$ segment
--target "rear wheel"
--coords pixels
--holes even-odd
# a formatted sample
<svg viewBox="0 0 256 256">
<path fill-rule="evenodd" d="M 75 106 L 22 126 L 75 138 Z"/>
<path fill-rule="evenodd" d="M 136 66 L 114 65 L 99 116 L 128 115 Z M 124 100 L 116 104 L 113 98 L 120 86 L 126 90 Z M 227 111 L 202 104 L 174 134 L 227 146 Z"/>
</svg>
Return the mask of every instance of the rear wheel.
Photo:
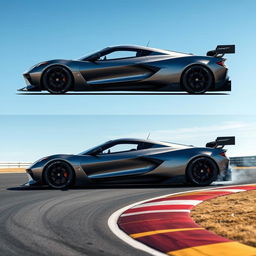
<svg viewBox="0 0 256 256">
<path fill-rule="evenodd" d="M 43 85 L 45 89 L 54 94 L 62 94 L 66 92 L 71 88 L 73 79 L 71 74 L 69 70 L 66 68 L 62 66 L 55 66 L 48 68 L 44 73 L 42 79 Z"/>
<path fill-rule="evenodd" d="M 188 181 L 194 185 L 201 186 L 205 186 L 210 184 L 217 179 L 218 172 L 218 168 L 215 162 L 211 159 L 207 157 L 200 157 L 191 161 L 188 166 L 187 169 L 186 173 Z"/>
<path fill-rule="evenodd" d="M 200 94 L 206 92 L 211 86 L 213 82 L 213 78 L 211 72 L 206 67 L 199 65 L 194 65 L 185 70 L 185 71 L 182 76 L 182 80 L 181 82 L 185 90 L 189 93 L 196 94 Z"/>
<path fill-rule="evenodd" d="M 72 184 L 74 177 L 74 175 L 72 167 L 67 163 L 63 161 L 54 161 L 47 166 L 44 172 L 44 178 L 47 184 L 53 188 L 59 189 L 66 188 Z"/>
</svg>

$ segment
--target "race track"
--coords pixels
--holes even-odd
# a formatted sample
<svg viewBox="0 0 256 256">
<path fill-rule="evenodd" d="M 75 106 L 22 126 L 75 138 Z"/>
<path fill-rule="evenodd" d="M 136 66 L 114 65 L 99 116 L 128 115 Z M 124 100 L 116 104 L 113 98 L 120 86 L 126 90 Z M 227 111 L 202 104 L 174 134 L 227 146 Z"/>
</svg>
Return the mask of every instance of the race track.
<svg viewBox="0 0 256 256">
<path fill-rule="evenodd" d="M 176 186 L 171 187 L 126 186 L 87 188 L 79 188 L 62 191 L 47 189 L 20 189 L 19 185 L 26 182 L 26 174 L 0 174 L 0 255 L 75 255 L 83 255 L 94 256 L 92 255 L 124 256 L 149 255 L 131 247 L 115 236 L 110 230 L 107 223 L 109 216 L 115 211 L 122 207 L 135 202 L 166 194 L 189 190 L 198 189 L 194 187 Z"/>
</svg>

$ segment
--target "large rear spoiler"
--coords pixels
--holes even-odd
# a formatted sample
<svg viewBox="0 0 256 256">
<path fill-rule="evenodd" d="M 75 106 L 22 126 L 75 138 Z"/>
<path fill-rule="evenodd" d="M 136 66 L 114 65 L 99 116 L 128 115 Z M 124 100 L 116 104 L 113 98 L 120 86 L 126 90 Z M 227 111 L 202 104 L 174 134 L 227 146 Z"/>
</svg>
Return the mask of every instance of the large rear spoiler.
<svg viewBox="0 0 256 256">
<path fill-rule="evenodd" d="M 218 148 L 218 147 L 222 148 L 226 145 L 235 145 L 235 136 L 230 136 L 226 137 L 217 137 L 217 139 L 215 141 L 209 142 L 206 144 L 206 147 L 214 148 Z"/>
<path fill-rule="evenodd" d="M 235 45 L 218 45 L 215 50 L 212 50 L 207 52 L 207 56 L 219 57 L 223 57 L 225 53 L 226 54 L 231 54 L 235 53 Z"/>
</svg>

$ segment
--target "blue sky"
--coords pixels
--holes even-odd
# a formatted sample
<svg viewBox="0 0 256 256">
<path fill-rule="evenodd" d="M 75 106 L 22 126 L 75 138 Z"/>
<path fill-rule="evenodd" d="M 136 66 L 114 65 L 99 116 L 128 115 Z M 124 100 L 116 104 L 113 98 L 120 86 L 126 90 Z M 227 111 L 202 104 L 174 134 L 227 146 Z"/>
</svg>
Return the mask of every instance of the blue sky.
<svg viewBox="0 0 256 256">
<path fill-rule="evenodd" d="M 208 1 L 202 0 L 193 1 L 185 0 L 146 0 L 134 1 L 111 0 L 105 1 L 95 0 L 91 1 L 75 0 L 13 1 L 0 1 L 0 30 L 1 38 L 0 42 L 1 56 L 0 60 L 1 74 L 0 114 L 139 114 L 152 114 L 254 114 L 256 105 L 255 100 L 255 81 L 254 77 L 256 53 L 255 49 L 256 41 L 255 29 L 256 25 L 256 1 L 252 0 L 237 1 L 225 0 Z M 204 54 L 218 44 L 228 44 L 235 43 L 237 47 L 237 53 L 233 55 L 227 55 L 227 63 L 230 68 L 230 75 L 233 81 L 233 90 L 229 96 L 192 96 L 188 95 L 174 96 L 88 96 L 84 95 L 66 96 L 26 96 L 16 95 L 16 89 L 21 88 L 25 85 L 21 74 L 28 68 L 39 61 L 60 58 L 76 58 L 95 51 L 109 45 L 124 44 L 135 44 L 146 45 L 150 39 L 150 46 L 199 54 Z"/>
<path fill-rule="evenodd" d="M 227 146 L 229 156 L 236 156 L 255 155 L 256 127 L 256 116 L 220 115 L 212 115 L 210 119 L 207 115 L 98 115 L 43 115 L 39 116 L 31 115 L 1 115 L 0 137 L 1 144 L 0 151 L 0 162 L 25 162 L 27 161 L 32 162 L 44 156 L 59 153 L 79 153 L 86 149 L 112 139 L 125 137 L 146 138 L 149 132 L 151 139 L 175 142 L 199 146 L 203 146 L 208 142 L 214 140 L 219 136 L 236 136 L 236 146 Z"/>
<path fill-rule="evenodd" d="M 110 0 L 106 1 L 94 0 L 61 0 L 27 1 L 11 0 L 9 1 L 0 1 L 0 47 L 1 51 L 0 66 L 1 81 L 0 106 L 0 161 L 33 161 L 44 155 L 62 152 L 75 153 L 114 137 L 145 137 L 150 130 L 154 139 L 169 140 L 198 145 L 202 145 L 220 135 L 237 135 L 238 146 L 228 148 L 231 155 L 247 155 L 254 154 L 256 116 L 254 115 L 256 107 L 255 95 L 256 23 L 256 0 L 218 0 L 212 1 L 198 0 L 194 1 L 186 0 Z M 21 73 L 40 61 L 59 58 L 75 59 L 110 45 L 125 44 L 146 45 L 149 40 L 152 47 L 167 49 L 204 55 L 209 50 L 213 49 L 219 44 L 236 44 L 237 54 L 227 55 L 231 78 L 233 82 L 233 89 L 230 95 L 210 95 L 122 96 L 50 95 L 30 96 L 16 95 L 16 89 L 26 86 Z"/>
</svg>

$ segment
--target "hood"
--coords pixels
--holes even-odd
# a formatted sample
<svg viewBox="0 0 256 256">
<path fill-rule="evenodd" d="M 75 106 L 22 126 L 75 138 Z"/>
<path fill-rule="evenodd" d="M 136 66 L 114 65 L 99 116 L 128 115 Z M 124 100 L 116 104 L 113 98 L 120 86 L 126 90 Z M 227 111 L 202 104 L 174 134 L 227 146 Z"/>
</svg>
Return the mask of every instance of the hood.
<svg viewBox="0 0 256 256">
<path fill-rule="evenodd" d="M 68 159 L 73 156 L 75 155 L 71 154 L 54 154 L 56 155 L 52 155 L 44 157 L 43 157 L 33 163 L 29 168 L 33 168 L 38 166 L 39 165 L 45 164 L 44 163 L 54 159 L 58 160 L 56 159 Z"/>
</svg>

